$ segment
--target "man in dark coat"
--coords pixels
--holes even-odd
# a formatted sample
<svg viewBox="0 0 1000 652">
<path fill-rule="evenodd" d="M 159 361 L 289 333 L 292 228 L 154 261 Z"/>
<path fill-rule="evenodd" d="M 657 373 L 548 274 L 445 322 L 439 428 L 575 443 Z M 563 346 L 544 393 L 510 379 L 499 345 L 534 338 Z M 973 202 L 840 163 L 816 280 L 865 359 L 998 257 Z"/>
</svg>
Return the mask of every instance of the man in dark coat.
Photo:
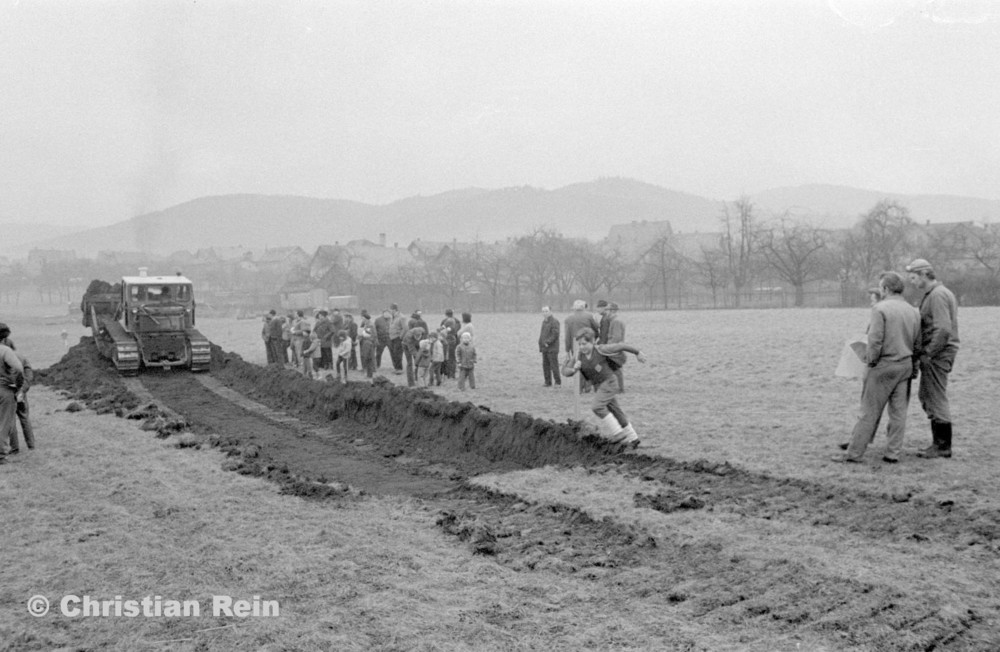
<svg viewBox="0 0 1000 652">
<path fill-rule="evenodd" d="M 415 362 L 419 354 L 420 348 L 420 343 L 427 334 L 425 329 L 419 326 L 417 326 L 408 330 L 402 339 L 403 354 L 405 358 L 407 381 L 409 387 L 415 386 L 416 376 Z"/>
<path fill-rule="evenodd" d="M 919 458 L 950 458 L 952 454 L 952 416 L 947 393 L 948 381 L 960 345 L 957 315 L 958 306 L 955 295 L 938 280 L 931 264 L 926 259 L 916 259 L 905 268 L 911 284 L 923 293 L 919 304 L 921 345 L 916 367 L 919 371 L 920 380 L 918 395 L 921 405 L 930 422 L 932 434 L 932 444 L 918 453 Z"/>
<path fill-rule="evenodd" d="M 381 367 L 381 361 L 384 350 L 388 347 L 390 338 L 389 335 L 389 329 L 391 314 L 388 310 L 384 310 L 379 317 L 375 318 L 373 323 L 374 327 L 374 333 L 376 340 L 376 368 Z"/>
<path fill-rule="evenodd" d="M 445 318 L 441 321 L 441 326 L 446 329 L 446 336 L 445 345 L 446 349 L 443 369 L 443 373 L 446 377 L 454 379 L 456 376 L 456 349 L 458 345 L 458 338 L 459 322 L 454 317 L 453 309 L 449 308 L 445 310 Z"/>
<path fill-rule="evenodd" d="M 267 325 L 268 331 L 268 344 L 271 352 L 269 364 L 283 365 L 283 353 L 284 348 L 282 339 L 284 318 L 277 315 L 275 310 L 270 311 L 271 318 Z"/>
<path fill-rule="evenodd" d="M 543 317 L 538 344 L 542 357 L 542 364 L 544 383 L 546 387 L 552 386 L 554 380 L 555 385 L 561 385 L 561 375 L 559 371 L 559 363 L 558 359 L 559 349 L 560 323 L 552 314 L 549 306 L 543 306 L 542 311 Z"/>
</svg>

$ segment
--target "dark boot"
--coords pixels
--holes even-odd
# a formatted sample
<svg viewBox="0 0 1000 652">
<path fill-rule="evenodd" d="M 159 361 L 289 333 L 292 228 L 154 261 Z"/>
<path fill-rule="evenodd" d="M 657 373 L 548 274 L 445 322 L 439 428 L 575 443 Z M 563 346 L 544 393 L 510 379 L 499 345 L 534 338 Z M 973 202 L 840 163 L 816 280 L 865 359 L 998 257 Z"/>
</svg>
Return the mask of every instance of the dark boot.
<svg viewBox="0 0 1000 652">
<path fill-rule="evenodd" d="M 932 446 L 918 452 L 917 456 L 923 458 L 951 458 L 951 423 L 932 422 L 931 423 L 933 442 Z"/>
<path fill-rule="evenodd" d="M 932 432 L 932 445 L 918 451 L 917 455 L 920 457 L 935 457 L 934 453 L 940 448 L 940 431 L 938 422 L 931 421 L 930 423 Z"/>
<path fill-rule="evenodd" d="M 941 432 L 939 452 L 939 456 L 949 458 L 952 456 L 951 446 L 952 442 L 952 423 L 940 423 Z"/>
</svg>

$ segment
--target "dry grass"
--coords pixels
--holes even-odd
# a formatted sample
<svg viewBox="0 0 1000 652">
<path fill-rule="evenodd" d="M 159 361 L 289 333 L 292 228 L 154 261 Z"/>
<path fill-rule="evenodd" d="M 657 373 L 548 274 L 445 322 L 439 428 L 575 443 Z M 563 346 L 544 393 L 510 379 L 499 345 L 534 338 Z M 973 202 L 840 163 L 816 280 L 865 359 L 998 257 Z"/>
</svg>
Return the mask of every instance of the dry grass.
<svg viewBox="0 0 1000 652">
<path fill-rule="evenodd" d="M 749 632 L 738 644 L 714 631 L 710 623 L 697 624 L 634 599 L 634 587 L 542 572 L 518 573 L 477 555 L 433 525 L 437 514 L 419 501 L 354 497 L 339 503 L 316 503 L 279 495 L 271 483 L 220 471 L 221 456 L 213 451 L 177 450 L 171 440 L 157 440 L 131 422 L 87 412 L 63 412 L 65 400 L 43 387 L 34 396 L 39 449 L 3 467 L 0 500 L 7 506 L 0 544 L 7 553 L 0 569 L 0 650 L 72 648 L 130 650 L 333 650 L 690 649 L 796 649 L 793 641 L 756 640 Z M 38 593 L 55 603 L 64 595 L 135 599 L 150 595 L 201 602 L 201 618 L 67 618 L 54 611 L 39 619 L 27 614 L 25 600 Z M 213 618 L 207 609 L 212 595 L 279 600 L 279 618 Z"/>
</svg>

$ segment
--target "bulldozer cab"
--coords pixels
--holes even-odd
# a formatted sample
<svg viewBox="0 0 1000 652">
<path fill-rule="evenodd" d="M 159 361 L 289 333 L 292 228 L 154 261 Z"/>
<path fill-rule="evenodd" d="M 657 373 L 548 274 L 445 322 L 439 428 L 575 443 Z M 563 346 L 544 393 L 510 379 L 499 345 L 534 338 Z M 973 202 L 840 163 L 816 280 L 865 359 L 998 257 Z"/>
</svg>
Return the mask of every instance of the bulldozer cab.
<svg viewBox="0 0 1000 652">
<path fill-rule="evenodd" d="M 188 279 L 180 276 L 171 277 L 123 277 L 122 282 L 122 307 L 126 330 L 134 333 L 181 332 L 195 325 L 195 307 L 192 284 Z"/>
</svg>

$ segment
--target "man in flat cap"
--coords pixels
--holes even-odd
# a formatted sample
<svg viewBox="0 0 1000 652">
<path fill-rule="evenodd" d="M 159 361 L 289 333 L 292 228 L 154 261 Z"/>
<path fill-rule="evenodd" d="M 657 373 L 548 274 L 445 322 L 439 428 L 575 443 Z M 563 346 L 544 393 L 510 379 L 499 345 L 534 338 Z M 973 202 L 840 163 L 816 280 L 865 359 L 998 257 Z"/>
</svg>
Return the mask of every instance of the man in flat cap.
<svg viewBox="0 0 1000 652">
<path fill-rule="evenodd" d="M 917 453 L 922 458 L 951 458 L 952 422 L 947 393 L 948 376 L 952 368 L 959 346 L 959 336 L 957 316 L 957 302 L 953 293 L 937 280 L 932 266 L 926 259 L 916 259 L 905 268 L 910 282 L 916 288 L 924 293 L 919 305 L 921 338 L 918 362 L 920 381 L 918 394 L 921 404 L 931 423 L 933 445 Z"/>
</svg>

